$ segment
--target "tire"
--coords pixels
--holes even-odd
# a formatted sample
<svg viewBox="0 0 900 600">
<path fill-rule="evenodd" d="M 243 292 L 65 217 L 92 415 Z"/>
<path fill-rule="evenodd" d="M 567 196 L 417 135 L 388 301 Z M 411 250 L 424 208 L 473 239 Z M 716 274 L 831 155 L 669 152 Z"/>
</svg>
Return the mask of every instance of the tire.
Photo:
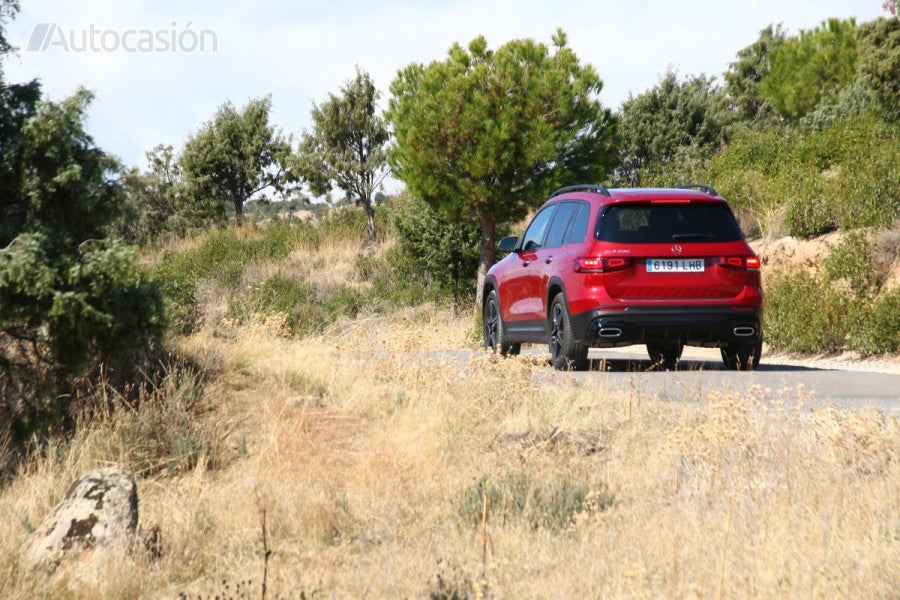
<svg viewBox="0 0 900 600">
<path fill-rule="evenodd" d="M 587 366 L 588 346 L 575 340 L 571 324 L 571 317 L 565 296 L 560 292 L 554 297 L 548 316 L 548 326 L 550 334 L 549 343 L 549 349 L 551 356 L 551 364 L 558 370 L 584 370 Z"/>
<path fill-rule="evenodd" d="M 682 355 L 684 347 L 684 344 L 680 342 L 663 342 L 659 343 L 647 344 L 648 353 L 654 365 L 660 365 L 666 370 L 675 370 Z"/>
<path fill-rule="evenodd" d="M 521 343 L 511 343 L 506 340 L 506 333 L 503 326 L 502 315 L 500 308 L 499 299 L 496 291 L 492 290 L 485 301 L 483 307 L 482 319 L 483 323 L 483 331 L 485 347 L 504 356 L 511 355 L 519 355 L 521 348 Z"/>
<path fill-rule="evenodd" d="M 762 340 L 761 337 L 758 341 L 749 343 L 731 343 L 721 349 L 721 353 L 724 364 L 728 370 L 745 371 L 755 370 L 759 367 L 762 350 Z"/>
</svg>

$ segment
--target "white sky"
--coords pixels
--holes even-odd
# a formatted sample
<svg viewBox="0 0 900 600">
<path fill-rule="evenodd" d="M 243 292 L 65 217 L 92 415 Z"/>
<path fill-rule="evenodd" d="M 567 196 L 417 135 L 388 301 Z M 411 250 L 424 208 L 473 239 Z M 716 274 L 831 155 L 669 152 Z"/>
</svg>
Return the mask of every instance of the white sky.
<svg viewBox="0 0 900 600">
<path fill-rule="evenodd" d="M 603 104 L 616 109 L 623 100 L 654 85 L 670 64 L 683 75 L 703 73 L 720 76 L 737 51 L 755 40 L 760 29 L 773 22 L 782 22 L 791 32 L 813 27 L 828 17 L 856 17 L 860 23 L 884 14 L 881 0 L 807 0 L 597 1 L 513 2 L 509 0 L 468 0 L 457 2 L 370 2 L 335 0 L 326 4 L 277 0 L 200 2 L 193 0 L 22 0 L 22 12 L 8 27 L 8 39 L 21 49 L 4 63 L 5 78 L 11 82 L 40 78 L 46 96 L 60 100 L 82 85 L 97 93 L 87 126 L 99 145 L 131 165 L 144 166 L 144 152 L 162 142 L 178 147 L 226 98 L 240 106 L 249 98 L 272 93 L 274 121 L 287 133 L 297 134 L 309 125 L 309 108 L 354 75 L 354 64 L 370 72 L 385 99 L 397 70 L 409 63 L 442 59 L 454 40 L 464 44 L 481 33 L 494 48 L 515 37 L 533 37 L 549 44 L 556 26 L 563 27 L 577 56 L 595 66 L 604 82 Z M 112 30 L 120 33 L 134 29 L 190 31 L 213 30 L 218 51 L 161 53 L 97 52 L 67 52 L 57 44 L 37 53 L 25 50 L 37 24 L 54 23 L 63 31 Z"/>
</svg>

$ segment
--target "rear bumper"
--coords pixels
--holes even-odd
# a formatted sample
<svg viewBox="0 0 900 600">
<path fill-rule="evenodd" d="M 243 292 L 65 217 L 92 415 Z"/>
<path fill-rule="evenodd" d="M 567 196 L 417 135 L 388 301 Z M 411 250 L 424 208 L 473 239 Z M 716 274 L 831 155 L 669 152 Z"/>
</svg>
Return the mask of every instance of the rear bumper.
<svg viewBox="0 0 900 600">
<path fill-rule="evenodd" d="M 610 347 L 671 341 L 675 341 L 694 346 L 720 347 L 732 342 L 755 342 L 761 338 L 762 308 L 750 305 L 730 305 L 726 306 L 695 306 L 631 307 L 624 310 L 612 310 L 596 309 L 573 315 L 571 321 L 574 332 L 580 340 L 594 347 Z"/>
</svg>

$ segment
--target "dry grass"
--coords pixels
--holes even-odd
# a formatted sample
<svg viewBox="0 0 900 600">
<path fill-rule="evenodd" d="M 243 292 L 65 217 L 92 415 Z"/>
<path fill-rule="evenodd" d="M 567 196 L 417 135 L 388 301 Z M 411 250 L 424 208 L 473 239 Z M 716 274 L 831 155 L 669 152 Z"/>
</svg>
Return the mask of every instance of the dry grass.
<svg viewBox="0 0 900 600">
<path fill-rule="evenodd" d="M 138 554 L 109 569 L 99 581 L 87 582 L 68 569 L 51 576 L 27 572 L 19 563 L 18 548 L 81 471 L 97 466 L 97 445 L 84 436 L 35 458 L 0 494 L 0 598 L 64 597 L 99 598 L 232 595 L 239 584 L 258 598 L 263 567 L 260 515 L 266 511 L 270 550 L 268 589 L 271 597 L 571 597 L 897 597 L 900 593 L 900 422 L 877 412 L 803 409 L 803 389 L 735 395 L 727 391 L 675 403 L 604 388 L 602 373 L 579 383 L 564 374 L 545 385 L 549 371 L 541 357 L 500 358 L 471 352 L 471 316 L 455 319 L 442 309 L 426 306 L 383 317 L 367 317 L 340 324 L 318 338 L 286 339 L 276 318 L 236 327 L 210 321 L 201 331 L 178 341 L 182 351 L 221 374 L 204 389 L 230 458 L 222 468 L 210 469 L 205 461 L 186 474 L 140 480 L 142 522 L 161 526 L 164 556 L 155 564 Z M 470 507 L 488 497 L 486 524 Z"/>
<path fill-rule="evenodd" d="M 286 341 L 262 325 L 248 326 L 227 342 L 204 331 L 183 341 L 184 349 L 201 358 L 216 355 L 227 373 L 208 392 L 236 424 L 229 438 L 237 456 L 227 468 L 209 472 L 203 464 L 185 476 L 141 481 L 142 519 L 162 526 L 165 555 L 157 566 L 138 558 L 91 586 L 65 574 L 50 578 L 24 573 L 17 563 L 16 549 L 77 473 L 93 464 L 78 442 L 35 461 L 1 494 L 0 597 L 70 594 L 75 597 L 213 594 L 248 578 L 258 587 L 262 569 L 259 515 L 266 508 L 272 549 L 268 590 L 291 597 L 318 592 L 329 597 L 417 597 L 439 592 L 505 597 L 658 596 L 808 596 L 891 597 L 900 591 L 897 566 L 900 555 L 898 421 L 873 412 L 804 411 L 801 391 L 739 396 L 724 393 L 686 403 L 668 403 L 563 380 L 554 387 L 536 385 L 535 371 L 547 372 L 535 356 L 501 361 L 492 356 L 428 355 L 434 348 L 466 349 L 468 325 L 427 307 L 379 320 L 361 320 L 317 339 Z M 538 526 L 526 519 L 499 519 L 500 508 L 488 506 L 487 565 L 483 565 L 479 525 L 461 517 L 459 504 L 482 477 L 499 486 L 511 474 L 525 475 L 534 486 L 553 487 L 562 475 L 597 494 L 613 494 L 612 507 L 587 502 L 560 528 Z"/>
</svg>

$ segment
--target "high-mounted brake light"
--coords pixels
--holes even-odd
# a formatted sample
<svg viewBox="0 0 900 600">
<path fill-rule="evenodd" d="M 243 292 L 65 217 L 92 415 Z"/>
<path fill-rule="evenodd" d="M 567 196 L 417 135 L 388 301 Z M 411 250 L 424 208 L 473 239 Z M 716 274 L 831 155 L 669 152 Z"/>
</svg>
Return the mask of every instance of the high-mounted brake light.
<svg viewBox="0 0 900 600">
<path fill-rule="evenodd" d="M 630 258 L 615 257 L 611 258 L 587 257 L 581 257 L 574 260 L 574 271 L 581 273 L 602 273 L 630 268 L 632 261 Z"/>
<path fill-rule="evenodd" d="M 650 200 L 651 204 L 688 204 L 692 201 L 690 199 L 672 198 L 666 199 L 656 199 Z"/>
</svg>

